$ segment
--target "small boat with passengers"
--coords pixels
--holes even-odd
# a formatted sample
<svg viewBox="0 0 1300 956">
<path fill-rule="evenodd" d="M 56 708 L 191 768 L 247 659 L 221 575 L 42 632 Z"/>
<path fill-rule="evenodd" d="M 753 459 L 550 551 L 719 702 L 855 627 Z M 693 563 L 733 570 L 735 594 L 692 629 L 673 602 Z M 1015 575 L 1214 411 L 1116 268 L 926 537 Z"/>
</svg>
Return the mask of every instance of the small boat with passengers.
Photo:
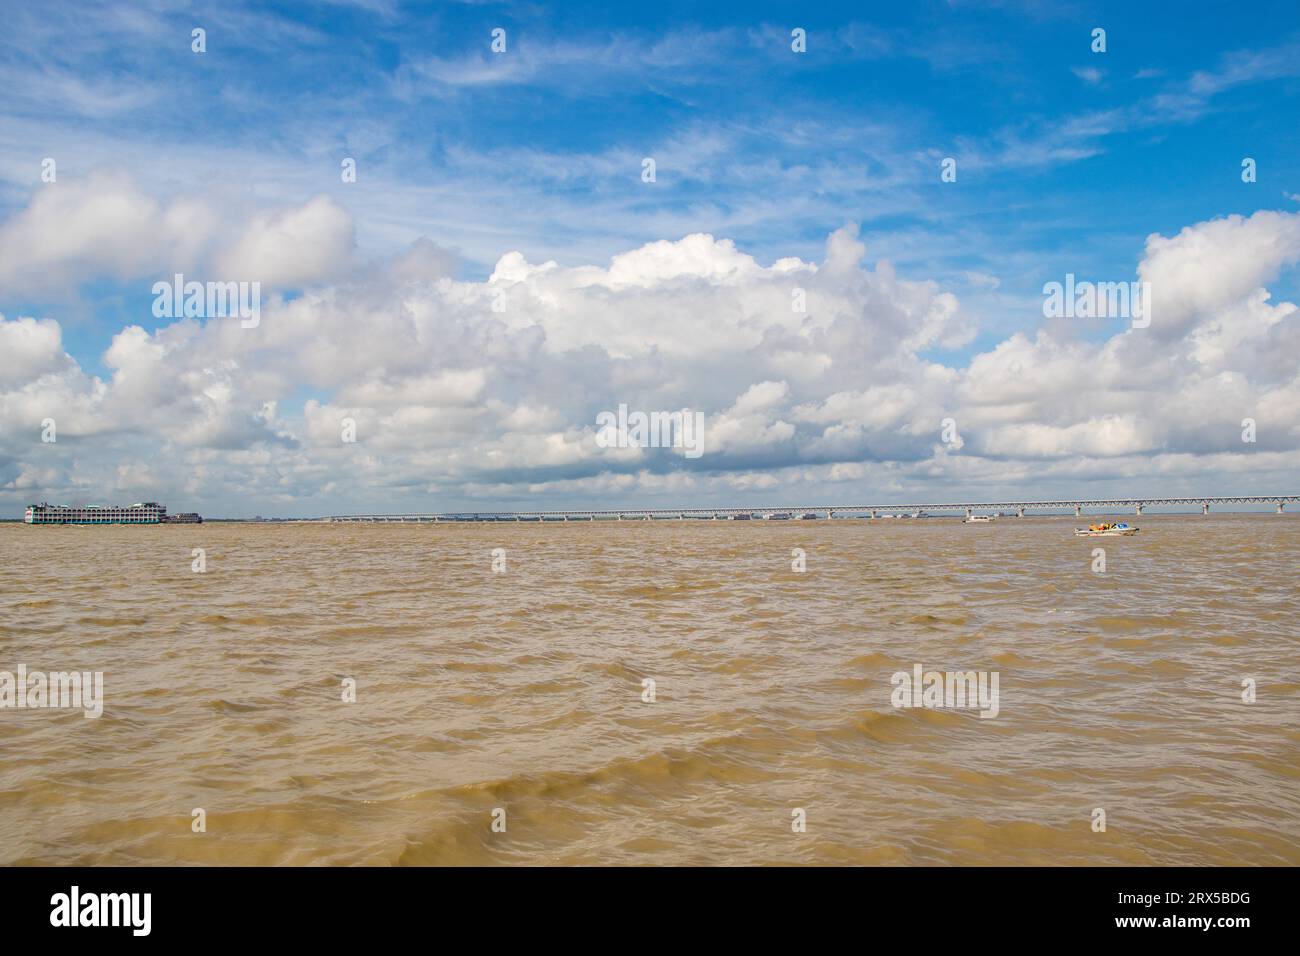
<svg viewBox="0 0 1300 956">
<path fill-rule="evenodd" d="M 1123 522 L 1118 523 L 1103 523 L 1090 525 L 1088 529 L 1076 528 L 1074 532 L 1075 536 L 1091 537 L 1104 536 L 1131 536 L 1137 534 L 1140 529 Z"/>
</svg>

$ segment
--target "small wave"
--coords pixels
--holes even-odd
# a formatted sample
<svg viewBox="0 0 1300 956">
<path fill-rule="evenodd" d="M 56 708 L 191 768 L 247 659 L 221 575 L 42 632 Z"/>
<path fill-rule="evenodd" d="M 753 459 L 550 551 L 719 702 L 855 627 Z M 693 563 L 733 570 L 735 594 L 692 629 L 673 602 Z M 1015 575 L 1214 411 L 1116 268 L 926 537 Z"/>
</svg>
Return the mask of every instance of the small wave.
<svg viewBox="0 0 1300 956">
<path fill-rule="evenodd" d="M 208 702 L 209 708 L 219 713 L 247 713 L 256 711 L 260 708 L 256 705 L 239 703 L 219 698 Z"/>
<path fill-rule="evenodd" d="M 857 656 L 846 662 L 845 667 L 860 668 L 864 669 L 871 668 L 892 667 L 897 663 L 884 654 L 872 652 L 867 654 Z"/>
</svg>

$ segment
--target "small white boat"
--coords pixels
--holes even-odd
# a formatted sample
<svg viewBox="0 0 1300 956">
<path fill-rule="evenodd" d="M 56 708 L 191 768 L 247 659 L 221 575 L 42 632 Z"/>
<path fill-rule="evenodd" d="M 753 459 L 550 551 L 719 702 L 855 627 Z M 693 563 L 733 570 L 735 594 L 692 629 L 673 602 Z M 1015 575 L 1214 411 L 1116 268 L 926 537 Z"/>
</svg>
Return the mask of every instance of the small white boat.
<svg viewBox="0 0 1300 956">
<path fill-rule="evenodd" d="M 963 518 L 963 523 L 988 523 L 994 520 L 993 517 L 985 515 L 971 515 Z"/>
<path fill-rule="evenodd" d="M 1135 535 L 1140 529 L 1121 522 L 1116 524 L 1104 524 L 1084 529 L 1076 528 L 1074 532 L 1076 536 L 1088 537 L 1111 536 L 1128 536 Z"/>
</svg>

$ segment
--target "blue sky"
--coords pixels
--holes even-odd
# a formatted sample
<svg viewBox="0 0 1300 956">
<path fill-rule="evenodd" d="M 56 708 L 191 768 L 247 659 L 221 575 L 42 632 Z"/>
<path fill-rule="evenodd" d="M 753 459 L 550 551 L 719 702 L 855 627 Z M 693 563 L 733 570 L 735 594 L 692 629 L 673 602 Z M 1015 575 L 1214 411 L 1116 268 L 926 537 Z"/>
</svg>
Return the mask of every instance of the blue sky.
<svg viewBox="0 0 1300 956">
<path fill-rule="evenodd" d="M 458 222 L 436 206 L 400 210 L 400 222 L 359 223 L 363 246 L 378 254 L 425 233 L 463 252 L 465 276 L 490 273 L 498 247 L 518 247 L 531 258 L 590 263 L 661 235 L 661 221 L 728 236 L 757 256 L 814 255 L 830 230 L 851 219 L 900 266 L 935 276 L 999 268 L 1006 292 L 1035 296 L 1054 258 L 1111 275 L 1130 268 L 1147 234 L 1227 213 L 1278 207 L 1296 187 L 1300 146 L 1295 104 L 1300 81 L 1300 21 L 1294 3 L 1258 3 L 1245 15 L 1229 4 L 1181 4 L 1175 20 L 1161 4 L 952 3 L 880 4 L 377 4 L 270 4 L 224 15 L 224 5 L 159 14 L 136 43 L 120 42 L 71 4 L 17 12 L 19 42 L 5 45 L 4 74 L 43 72 L 43 80 L 22 82 L 7 112 L 31 125 L 96 136 L 96 150 L 64 159 L 66 172 L 150 152 L 176 188 L 194 184 L 209 146 L 214 167 L 257 159 L 243 186 L 249 192 L 350 195 L 336 175 L 340 158 L 357 157 L 362 181 L 399 195 L 405 183 L 440 189 L 474 180 L 476 160 L 496 186 L 477 205 L 475 222 Z M 618 219 L 559 223 L 514 222 L 504 197 L 539 195 L 579 210 L 595 195 Z M 29 198 L 32 167 L 17 171 L 50 144 L 36 141 L 8 155 L 4 210 L 13 211 Z M 656 156 L 658 188 L 642 190 L 637 163 L 619 168 L 618 159 Z M 189 24 L 208 29 L 208 53 L 198 58 L 188 49 Z M 1241 184 L 1238 165 L 1246 154 L 1259 161 L 1259 183 Z M 958 183 L 939 183 L 938 160 L 958 158 Z M 808 54 L 791 54 L 789 30 L 808 30 Z M 489 53 L 490 30 L 507 29 L 507 55 Z M 1090 52 L 1095 26 L 1107 29 L 1107 52 Z M 169 147 L 184 144 L 184 162 L 167 163 Z M 129 139 L 135 148 L 113 155 L 112 143 Z M 275 182 L 256 181 L 268 167 Z"/>
<path fill-rule="evenodd" d="M 653 242 L 702 233 L 729 240 L 765 267 L 783 256 L 821 262 L 829 234 L 853 222 L 871 263 L 887 259 L 903 280 L 932 283 L 958 297 L 972 334 L 928 343 L 915 354 L 959 370 L 1012 335 L 1042 327 L 1041 286 L 1068 273 L 1104 280 L 1134 280 L 1148 239 L 1229 215 L 1300 208 L 1300 19 L 1294 4 L 979 3 L 836 4 L 375 3 L 6 5 L 7 39 L 0 51 L 0 220 L 18 221 L 38 195 L 41 158 L 57 157 L 60 184 L 111 171 L 160 204 L 198 195 L 231 222 L 324 196 L 347 213 L 356 237 L 346 279 L 398 256 L 422 236 L 437 244 L 457 281 L 485 283 L 507 251 L 563 267 L 608 266 L 611 257 Z M 112 377 L 103 353 L 128 324 L 155 334 L 173 321 L 151 316 L 149 283 L 169 272 L 85 255 L 60 262 L 66 282 L 0 281 L 0 314 L 57 319 L 63 348 L 88 376 Z M 281 413 L 336 394 L 324 380 L 282 383 Z M 1098 346 L 1125 325 L 1101 321 L 1071 333 Z M 1274 301 L 1296 296 L 1294 271 L 1285 269 L 1268 283 Z M 291 299 L 323 281 L 315 275 L 275 291 Z M 957 159 L 957 182 L 940 182 L 942 158 Z M 339 162 L 356 159 L 357 183 L 340 182 Z M 790 31 L 807 30 L 807 53 L 792 53 Z M 641 158 L 655 158 L 657 182 L 641 182 Z M 205 54 L 190 51 L 192 28 L 207 30 Z M 488 49 L 495 27 L 507 31 L 504 55 Z M 1258 163 L 1257 182 L 1241 182 L 1242 158 Z M 1090 50 L 1096 26 L 1106 29 L 1106 52 Z"/>
</svg>

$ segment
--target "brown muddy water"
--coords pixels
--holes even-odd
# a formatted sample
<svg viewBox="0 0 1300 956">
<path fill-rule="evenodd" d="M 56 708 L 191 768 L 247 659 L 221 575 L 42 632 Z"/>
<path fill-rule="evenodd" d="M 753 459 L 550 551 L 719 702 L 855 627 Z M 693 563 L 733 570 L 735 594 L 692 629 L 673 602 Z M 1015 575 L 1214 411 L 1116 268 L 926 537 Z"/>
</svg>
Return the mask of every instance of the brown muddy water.
<svg viewBox="0 0 1300 956">
<path fill-rule="evenodd" d="M 1074 539 L 1075 518 L 1029 518 L 968 527 L 956 521 L 658 522 L 453 525 L 222 525 L 103 528 L 0 526 L 0 671 L 103 671 L 105 701 L 98 720 L 72 709 L 0 709 L 0 864 L 1300 864 L 1299 518 L 1290 515 L 1146 516 L 1135 539 Z M 998 675 L 998 716 L 967 708 L 894 708 L 892 673 L 981 670 Z M 192 548 L 205 549 L 206 572 L 192 571 Z M 1106 549 L 1106 573 L 1093 573 L 1095 547 Z M 792 571 L 794 548 L 806 552 L 806 573 Z M 505 548 L 505 572 L 493 572 L 493 548 Z M 193 809 L 204 809 L 207 832 L 193 832 Z M 345 678 L 356 681 L 356 703 L 343 702 Z M 1245 679 L 1255 681 L 1255 702 L 1243 702 Z"/>
</svg>

